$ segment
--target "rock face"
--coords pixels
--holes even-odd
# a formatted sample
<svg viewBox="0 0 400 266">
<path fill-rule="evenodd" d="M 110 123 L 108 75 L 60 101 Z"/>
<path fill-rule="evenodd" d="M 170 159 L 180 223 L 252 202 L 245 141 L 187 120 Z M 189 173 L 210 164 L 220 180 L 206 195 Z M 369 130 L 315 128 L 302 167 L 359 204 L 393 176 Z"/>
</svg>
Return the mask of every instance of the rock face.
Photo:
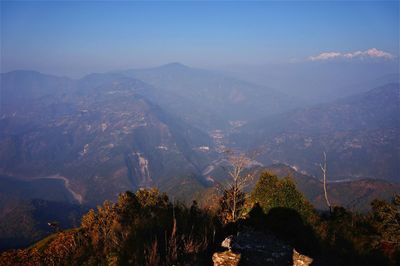
<svg viewBox="0 0 400 266">
<path fill-rule="evenodd" d="M 310 265 L 313 261 L 313 259 L 307 256 L 303 255 L 299 253 L 294 249 L 293 250 L 293 266 L 306 266 Z"/>
<path fill-rule="evenodd" d="M 224 252 L 214 253 L 212 258 L 214 265 L 215 266 L 236 266 L 238 265 L 241 258 L 241 254 L 237 254 L 231 251 L 226 251 Z"/>
<path fill-rule="evenodd" d="M 214 253 L 212 258 L 215 266 L 221 266 L 240 265 L 246 265 L 257 266 L 274 265 L 285 266 L 292 265 L 301 266 L 310 265 L 313 259 L 299 253 L 291 247 L 271 234 L 266 234 L 261 232 L 251 231 L 237 233 L 237 236 L 228 236 L 223 242 L 222 247 L 230 249 L 227 251 Z"/>
</svg>

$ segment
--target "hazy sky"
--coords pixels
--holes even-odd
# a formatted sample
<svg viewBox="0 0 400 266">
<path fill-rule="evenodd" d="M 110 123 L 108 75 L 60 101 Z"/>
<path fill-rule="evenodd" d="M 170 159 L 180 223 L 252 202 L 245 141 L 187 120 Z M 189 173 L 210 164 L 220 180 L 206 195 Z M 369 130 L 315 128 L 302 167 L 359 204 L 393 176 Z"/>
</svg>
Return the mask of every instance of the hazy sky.
<svg viewBox="0 0 400 266">
<path fill-rule="evenodd" d="M 157 65 L 176 61 L 195 66 L 213 66 L 235 64 L 260 64 L 299 61 L 328 52 L 334 54 L 324 54 L 320 57 L 363 51 L 367 56 L 367 50 L 373 48 L 397 57 L 399 52 L 399 1 L 387 1 L 325 2 L 321 1 L 249 2 L 226 1 L 214 2 L 167 1 L 163 2 L 114 2 L 72 1 L 64 2 L 34 1 L 12 2 L 1 1 L 1 72 L 17 69 L 33 69 L 51 73 L 76 74 L 114 69 Z"/>
</svg>

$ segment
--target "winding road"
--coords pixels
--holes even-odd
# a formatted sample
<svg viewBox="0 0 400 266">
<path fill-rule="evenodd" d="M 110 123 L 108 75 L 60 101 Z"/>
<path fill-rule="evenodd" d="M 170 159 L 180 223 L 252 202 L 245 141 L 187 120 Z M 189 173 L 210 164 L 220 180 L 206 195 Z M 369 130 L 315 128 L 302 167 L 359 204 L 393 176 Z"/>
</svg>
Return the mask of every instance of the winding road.
<svg viewBox="0 0 400 266">
<path fill-rule="evenodd" d="M 65 177 L 58 174 L 55 175 L 43 177 L 39 177 L 42 179 L 54 179 L 63 180 L 65 188 L 69 191 L 75 200 L 82 204 L 83 200 L 83 196 L 72 189 L 70 184 L 70 180 Z"/>
</svg>

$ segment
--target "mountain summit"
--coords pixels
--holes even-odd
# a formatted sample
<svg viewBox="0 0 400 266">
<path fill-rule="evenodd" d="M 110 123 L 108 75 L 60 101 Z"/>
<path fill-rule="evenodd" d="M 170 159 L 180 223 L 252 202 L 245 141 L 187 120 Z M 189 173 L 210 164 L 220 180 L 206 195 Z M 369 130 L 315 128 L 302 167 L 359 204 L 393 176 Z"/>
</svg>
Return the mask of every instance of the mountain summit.
<svg viewBox="0 0 400 266">
<path fill-rule="evenodd" d="M 158 67 L 143 69 L 120 71 L 126 76 L 141 80 L 165 93 L 165 97 L 157 99 L 157 103 L 165 109 L 189 123 L 203 129 L 210 130 L 222 128 L 229 128 L 230 124 L 239 121 L 242 123 L 269 115 L 278 113 L 289 110 L 297 105 L 297 101 L 290 97 L 271 88 L 257 85 L 212 71 L 189 67 L 176 62 Z"/>
<path fill-rule="evenodd" d="M 173 62 L 169 63 L 162 65 L 156 68 L 174 69 L 186 69 L 190 68 L 190 67 L 179 62 Z"/>
</svg>

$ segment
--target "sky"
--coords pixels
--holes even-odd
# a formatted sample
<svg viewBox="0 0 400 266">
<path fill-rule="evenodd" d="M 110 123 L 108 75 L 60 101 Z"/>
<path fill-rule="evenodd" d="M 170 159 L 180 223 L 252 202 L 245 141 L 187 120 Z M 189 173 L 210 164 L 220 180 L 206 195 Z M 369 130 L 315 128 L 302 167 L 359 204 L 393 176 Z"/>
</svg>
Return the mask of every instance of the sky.
<svg viewBox="0 0 400 266">
<path fill-rule="evenodd" d="M 1 1 L 1 72 L 19 69 L 29 69 L 58 74 L 77 75 L 93 72 L 129 68 L 147 67 L 173 62 L 179 62 L 193 66 L 252 65 L 274 63 L 287 63 L 311 60 L 342 59 L 373 57 L 389 60 L 399 57 L 399 1 L 267 1 L 140 1 L 136 2 L 120 1 L 55 1 Z"/>
</svg>

